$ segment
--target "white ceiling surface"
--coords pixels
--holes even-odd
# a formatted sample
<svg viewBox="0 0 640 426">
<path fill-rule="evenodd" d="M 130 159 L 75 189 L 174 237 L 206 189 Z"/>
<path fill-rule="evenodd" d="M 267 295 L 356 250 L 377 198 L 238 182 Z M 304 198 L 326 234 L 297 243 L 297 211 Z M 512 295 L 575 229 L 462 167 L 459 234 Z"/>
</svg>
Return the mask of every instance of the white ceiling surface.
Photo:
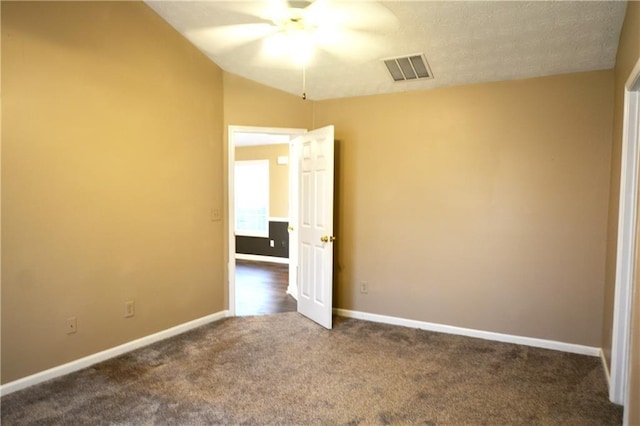
<svg viewBox="0 0 640 426">
<path fill-rule="evenodd" d="M 484 82 L 520 79 L 566 73 L 608 69 L 614 66 L 617 46 L 626 8 L 625 1 L 443 1 L 392 1 L 383 3 L 397 18 L 397 27 L 386 32 L 373 49 L 365 51 L 354 46 L 354 58 L 348 60 L 317 50 L 306 71 L 307 95 L 309 99 L 317 100 L 425 89 Z M 271 66 L 259 60 L 263 41 L 256 40 L 228 49 L 219 49 L 209 43 L 199 41 L 197 47 L 226 71 L 299 96 L 302 91 L 302 72 L 300 68 L 275 64 Z M 147 1 L 148 5 L 183 35 L 190 31 L 212 27 L 265 21 L 230 10 L 229 3 L 214 1 L 183 1 Z M 435 79 L 394 83 L 380 59 L 424 52 Z"/>
</svg>

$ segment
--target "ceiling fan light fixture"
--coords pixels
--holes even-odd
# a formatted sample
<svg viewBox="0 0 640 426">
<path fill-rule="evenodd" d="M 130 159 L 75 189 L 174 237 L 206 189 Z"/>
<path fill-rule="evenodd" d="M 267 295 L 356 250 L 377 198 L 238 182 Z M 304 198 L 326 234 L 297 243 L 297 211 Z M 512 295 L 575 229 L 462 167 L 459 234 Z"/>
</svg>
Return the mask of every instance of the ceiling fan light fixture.
<svg viewBox="0 0 640 426">
<path fill-rule="evenodd" d="M 313 36 L 308 31 L 304 30 L 294 30 L 280 31 L 263 40 L 263 48 L 265 53 L 272 58 L 284 60 L 288 59 L 298 65 L 306 65 L 312 58 L 314 51 L 314 47 Z"/>
<path fill-rule="evenodd" d="M 297 33 L 289 35 L 289 56 L 294 63 L 304 66 L 308 64 L 312 59 L 315 48 L 311 38 L 307 34 Z"/>
<path fill-rule="evenodd" d="M 278 59 L 288 59 L 297 65 L 305 66 L 309 63 L 312 57 L 316 46 L 315 39 L 315 34 L 318 28 L 314 22 L 307 19 L 304 9 L 292 8 L 286 9 L 274 9 L 273 23 L 278 29 L 276 33 L 271 36 L 264 39 L 263 48 L 268 56 Z"/>
</svg>

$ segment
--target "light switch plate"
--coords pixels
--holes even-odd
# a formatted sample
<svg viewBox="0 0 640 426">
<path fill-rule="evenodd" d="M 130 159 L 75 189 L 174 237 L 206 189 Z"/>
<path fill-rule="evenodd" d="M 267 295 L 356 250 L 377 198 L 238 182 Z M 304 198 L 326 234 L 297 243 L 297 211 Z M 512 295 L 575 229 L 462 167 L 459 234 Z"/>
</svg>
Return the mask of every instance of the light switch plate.
<svg viewBox="0 0 640 426">
<path fill-rule="evenodd" d="M 215 222 L 216 221 L 220 221 L 221 219 L 221 212 L 219 208 L 212 208 L 211 211 L 211 220 Z"/>
</svg>

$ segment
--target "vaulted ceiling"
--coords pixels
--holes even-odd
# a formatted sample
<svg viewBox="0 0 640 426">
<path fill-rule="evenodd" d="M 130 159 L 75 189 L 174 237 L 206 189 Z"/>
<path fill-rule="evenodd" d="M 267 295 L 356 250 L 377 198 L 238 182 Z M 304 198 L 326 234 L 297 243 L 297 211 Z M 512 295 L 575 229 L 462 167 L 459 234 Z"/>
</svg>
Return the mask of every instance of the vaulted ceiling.
<svg viewBox="0 0 640 426">
<path fill-rule="evenodd" d="M 369 29 L 365 34 L 368 38 L 348 37 L 341 40 L 342 48 L 338 55 L 318 48 L 306 68 L 306 91 L 308 98 L 316 100 L 416 90 L 484 82 L 519 79 L 574 72 L 613 68 L 621 28 L 626 8 L 625 1 L 391 1 L 381 3 L 394 19 L 394 26 Z M 217 28 L 234 26 L 243 24 L 262 23 L 266 21 L 246 12 L 260 2 L 182 1 L 147 1 L 148 5 L 224 70 L 293 94 L 302 94 L 302 68 L 293 64 L 264 61 L 263 38 L 238 37 L 246 42 L 206 37 L 207 31 Z M 381 59 L 423 52 L 433 73 L 434 79 L 393 82 Z"/>
</svg>

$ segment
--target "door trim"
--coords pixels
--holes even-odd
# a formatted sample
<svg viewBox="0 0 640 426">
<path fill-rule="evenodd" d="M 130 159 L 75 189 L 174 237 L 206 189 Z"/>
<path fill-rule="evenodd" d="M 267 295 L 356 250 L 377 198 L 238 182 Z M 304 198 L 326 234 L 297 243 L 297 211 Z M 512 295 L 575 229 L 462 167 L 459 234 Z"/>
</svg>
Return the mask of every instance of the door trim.
<svg viewBox="0 0 640 426">
<path fill-rule="evenodd" d="M 629 401 L 628 389 L 629 375 L 629 361 L 631 337 L 631 320 L 632 300 L 636 263 L 637 198 L 638 184 L 638 152 L 639 144 L 640 82 L 640 59 L 636 64 L 625 84 L 623 134 L 621 168 L 619 221 L 617 247 L 616 277 L 614 303 L 614 315 L 612 339 L 611 376 L 609 395 L 611 402 L 624 405 L 628 409 Z M 626 419 L 628 410 L 624 409 Z"/>
<path fill-rule="evenodd" d="M 234 169 L 233 165 L 235 161 L 235 139 L 237 133 L 283 134 L 289 135 L 293 138 L 295 136 L 306 133 L 308 129 L 296 128 L 286 128 L 249 126 L 229 125 L 227 135 L 228 142 L 227 149 L 228 153 L 227 162 L 227 216 L 228 246 L 227 257 L 228 261 L 227 268 L 228 302 L 228 310 L 229 316 L 236 316 L 235 301 L 235 250 L 236 252 L 234 227 L 235 221 L 234 194 Z"/>
</svg>

